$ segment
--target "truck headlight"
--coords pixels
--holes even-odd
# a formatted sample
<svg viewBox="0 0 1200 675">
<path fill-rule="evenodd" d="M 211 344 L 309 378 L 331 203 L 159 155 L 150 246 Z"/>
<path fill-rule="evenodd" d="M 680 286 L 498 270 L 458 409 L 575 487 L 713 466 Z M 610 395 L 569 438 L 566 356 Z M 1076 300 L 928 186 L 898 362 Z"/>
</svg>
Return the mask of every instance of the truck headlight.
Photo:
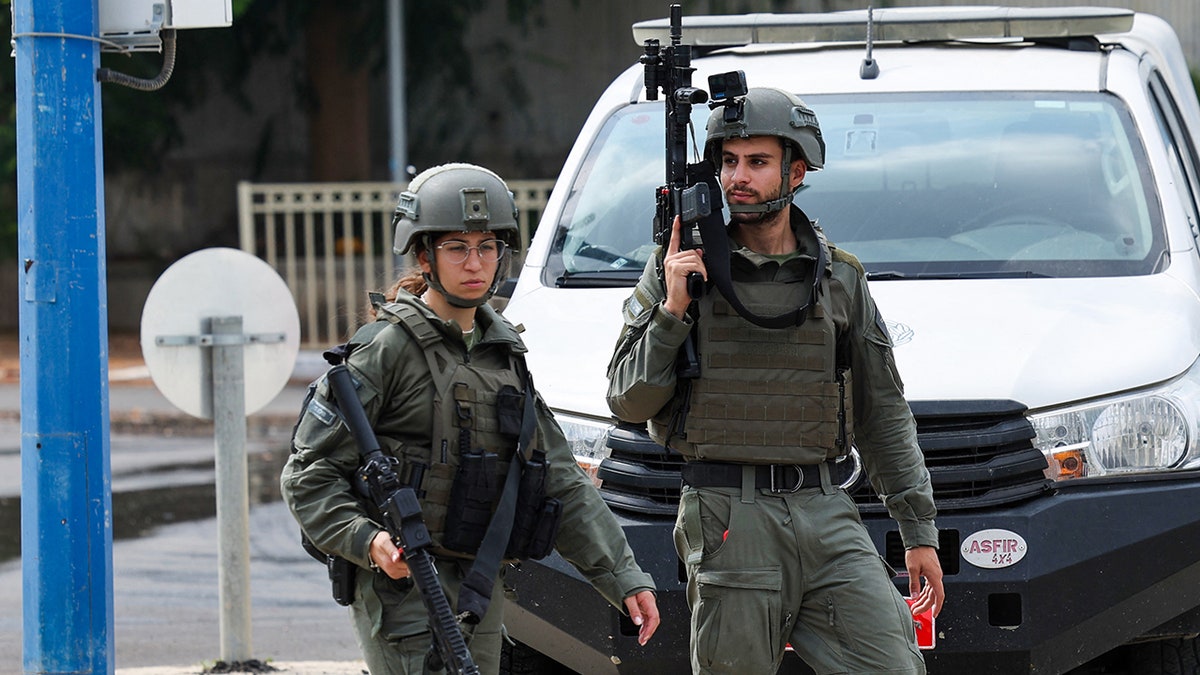
<svg viewBox="0 0 1200 675">
<path fill-rule="evenodd" d="M 597 475 L 600 463 L 609 455 L 610 450 L 606 444 L 608 431 L 613 424 L 586 418 L 556 412 L 555 418 L 562 429 L 571 451 L 577 462 L 591 478 L 596 487 L 600 487 L 600 480 Z"/>
<path fill-rule="evenodd" d="M 1035 443 L 1048 459 L 1047 477 L 1053 480 L 1064 480 L 1083 477 L 1156 472 L 1200 467 L 1200 452 L 1196 450 L 1197 422 L 1200 417 L 1200 369 L 1194 366 L 1177 380 L 1153 389 L 1076 406 L 1033 414 L 1029 417 L 1036 433 Z"/>
</svg>

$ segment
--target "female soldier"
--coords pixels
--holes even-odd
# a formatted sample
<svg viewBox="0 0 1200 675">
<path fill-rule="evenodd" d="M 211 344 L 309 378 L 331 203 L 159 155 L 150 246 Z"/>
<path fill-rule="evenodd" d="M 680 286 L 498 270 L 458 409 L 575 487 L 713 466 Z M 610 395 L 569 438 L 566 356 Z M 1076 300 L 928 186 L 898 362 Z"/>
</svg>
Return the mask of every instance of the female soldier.
<svg viewBox="0 0 1200 675">
<path fill-rule="evenodd" d="M 396 458 L 399 478 L 414 482 L 434 545 L 439 577 L 453 606 L 488 523 L 516 447 L 517 432 L 505 430 L 504 409 L 516 400 L 515 418 L 520 422 L 528 379 L 522 355 L 526 350 L 513 326 L 486 304 L 506 272 L 508 250 L 519 246 L 515 203 L 504 182 L 491 171 L 468 164 L 446 164 L 418 174 L 400 198 L 395 214 L 395 251 L 401 255 L 414 250 L 419 268 L 398 280 L 386 299 L 373 297 L 373 321 L 359 330 L 347 346 L 346 363 L 383 452 Z M 339 416 L 326 378 L 319 379 L 298 425 L 292 454 L 280 478 L 284 498 L 306 536 L 323 552 L 358 565 L 351 614 L 364 657 L 372 675 L 420 673 L 431 640 L 426 612 L 400 552 L 355 483 L 360 454 Z M 627 608 L 644 645 L 660 623 L 651 578 L 639 569 L 620 528 L 586 475 L 578 468 L 548 407 L 536 396 L 536 432 L 529 444 L 547 466 L 544 497 L 562 505 L 556 547 L 614 606 Z M 502 634 L 502 593 L 498 593 L 472 634 L 469 648 L 482 673 L 498 673 Z M 513 539 L 505 557 L 541 556 L 547 551 L 512 550 Z M 486 494 L 482 520 L 478 509 L 480 494 Z"/>
</svg>

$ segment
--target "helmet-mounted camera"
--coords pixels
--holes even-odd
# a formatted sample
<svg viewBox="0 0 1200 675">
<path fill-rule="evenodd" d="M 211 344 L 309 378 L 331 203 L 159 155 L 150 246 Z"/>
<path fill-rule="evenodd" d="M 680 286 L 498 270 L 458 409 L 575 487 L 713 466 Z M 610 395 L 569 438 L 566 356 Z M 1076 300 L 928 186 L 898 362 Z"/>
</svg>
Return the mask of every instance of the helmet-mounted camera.
<svg viewBox="0 0 1200 675">
<path fill-rule="evenodd" d="M 736 70 L 709 76 L 708 81 L 711 100 L 709 104 L 710 109 L 723 108 L 723 118 L 726 126 L 742 123 L 744 116 L 744 96 L 749 92 L 744 71 Z"/>
</svg>

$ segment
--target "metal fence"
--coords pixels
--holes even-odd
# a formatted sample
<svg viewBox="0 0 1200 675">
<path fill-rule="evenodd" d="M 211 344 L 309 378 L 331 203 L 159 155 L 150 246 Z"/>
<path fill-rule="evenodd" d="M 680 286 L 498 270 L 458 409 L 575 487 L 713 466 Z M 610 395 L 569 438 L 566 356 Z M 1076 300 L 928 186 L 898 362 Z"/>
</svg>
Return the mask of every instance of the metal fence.
<svg viewBox="0 0 1200 675">
<path fill-rule="evenodd" d="M 294 297 L 301 318 L 301 345 L 320 349 L 344 340 L 363 323 L 367 291 L 385 289 L 395 280 L 406 262 L 392 254 L 392 217 L 398 195 L 407 186 L 388 182 L 261 184 L 240 181 L 238 188 L 239 236 L 241 249 L 262 258 L 280 274 Z M 552 187 L 552 180 L 509 181 L 518 208 L 522 251 L 526 249 Z"/>
</svg>

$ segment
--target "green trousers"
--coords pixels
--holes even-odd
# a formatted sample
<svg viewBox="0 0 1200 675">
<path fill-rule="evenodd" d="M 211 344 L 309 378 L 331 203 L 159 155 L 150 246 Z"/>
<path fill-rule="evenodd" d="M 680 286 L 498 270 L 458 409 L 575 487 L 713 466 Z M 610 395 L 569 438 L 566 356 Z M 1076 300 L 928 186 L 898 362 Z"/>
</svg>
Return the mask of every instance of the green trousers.
<svg viewBox="0 0 1200 675">
<path fill-rule="evenodd" d="M 818 675 L 883 673 L 920 675 L 926 672 L 916 645 L 911 614 L 890 578 L 895 575 L 874 549 L 853 500 L 841 489 L 815 488 L 779 495 L 763 490 L 732 488 L 696 488 L 684 486 L 674 534 L 676 550 L 686 564 L 691 621 L 690 638 L 692 669 L 695 674 L 774 675 L 789 644 Z"/>
<path fill-rule="evenodd" d="M 425 671 L 425 659 L 432 641 L 427 614 L 419 593 L 407 580 L 395 581 L 378 572 L 368 573 L 360 570 L 356 575 L 357 585 L 355 600 L 350 609 L 359 645 L 370 675 L 434 675 L 443 671 Z M 505 598 L 502 581 L 497 580 L 487 613 L 481 622 L 466 636 L 472 657 L 482 675 L 498 675 L 502 636 L 503 609 Z M 459 588 L 466 570 L 458 563 L 440 560 L 436 564 L 440 579 L 452 609 L 456 606 Z"/>
</svg>

